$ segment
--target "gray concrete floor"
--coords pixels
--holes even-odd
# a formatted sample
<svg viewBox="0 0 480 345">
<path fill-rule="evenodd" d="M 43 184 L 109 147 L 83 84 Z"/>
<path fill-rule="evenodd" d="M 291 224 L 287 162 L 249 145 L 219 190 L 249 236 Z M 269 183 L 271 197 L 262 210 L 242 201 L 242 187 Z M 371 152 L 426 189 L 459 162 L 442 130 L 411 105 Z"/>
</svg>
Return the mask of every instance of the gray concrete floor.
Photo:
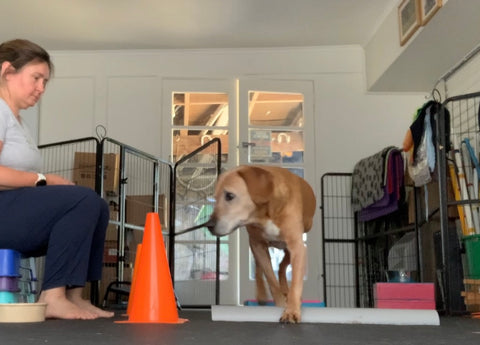
<svg viewBox="0 0 480 345">
<path fill-rule="evenodd" d="M 42 323 L 18 324 L 0 323 L 0 345 L 20 344 L 75 345 L 94 344 L 117 345 L 174 345 L 248 344 L 255 345 L 260 344 L 285 345 L 300 344 L 304 345 L 313 344 L 416 344 L 429 345 L 452 344 L 480 344 L 480 320 L 462 316 L 442 317 L 440 326 L 388 326 L 366 325 L 312 324 L 284 325 L 279 323 L 229 322 L 212 321 L 210 310 L 184 310 L 178 315 L 182 318 L 188 318 L 189 322 L 182 324 L 120 324 L 111 319 L 103 319 L 90 321 L 64 320 L 48 320 Z M 126 320 L 121 311 L 116 313 L 115 320 Z"/>
</svg>

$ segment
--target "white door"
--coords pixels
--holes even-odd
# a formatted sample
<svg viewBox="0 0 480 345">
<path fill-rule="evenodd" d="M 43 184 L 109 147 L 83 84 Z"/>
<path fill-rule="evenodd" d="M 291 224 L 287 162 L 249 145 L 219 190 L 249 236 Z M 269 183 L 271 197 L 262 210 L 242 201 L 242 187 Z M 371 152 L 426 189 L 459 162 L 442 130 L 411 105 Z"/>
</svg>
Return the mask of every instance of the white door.
<svg viewBox="0 0 480 345">
<path fill-rule="evenodd" d="M 314 142 L 313 81 L 286 80 L 242 79 L 239 83 L 239 164 L 254 164 L 282 166 L 303 177 L 315 188 L 314 178 L 315 174 Z M 253 259 L 248 244 L 248 237 L 245 229 L 240 229 L 240 238 L 239 262 L 240 268 L 240 304 L 249 299 L 255 299 L 254 268 Z M 305 279 L 303 299 L 321 299 L 319 287 L 320 268 L 317 260 L 311 259 L 317 257 L 321 241 L 320 231 L 311 231 L 308 235 L 307 244 L 309 260 Z M 283 251 L 271 249 L 272 264 L 276 270 L 283 256 Z"/>
<path fill-rule="evenodd" d="M 164 156 L 174 163 L 196 149 L 202 144 L 214 138 L 220 138 L 222 145 L 222 168 L 234 165 L 237 160 L 236 139 L 236 80 L 190 79 L 165 79 L 163 83 L 163 112 L 165 118 L 163 134 Z M 215 296 L 216 238 L 210 234 L 205 227 L 197 230 L 176 236 L 175 243 L 175 291 L 181 305 L 209 305 L 215 303 Z M 211 213 L 213 203 L 209 195 L 216 180 L 216 176 L 210 174 L 203 168 L 205 161 L 198 161 L 189 164 L 185 174 L 185 185 L 182 186 L 181 169 L 177 170 L 178 180 L 176 193 L 175 222 L 175 229 L 177 233 L 206 221 Z M 238 297 L 237 250 L 238 236 L 221 237 L 220 262 L 220 304 L 236 304 Z M 199 185 L 188 175 L 192 168 L 197 172 Z M 201 159 L 209 159 L 208 154 L 203 154 Z M 204 182 L 213 176 L 210 182 Z"/>
</svg>

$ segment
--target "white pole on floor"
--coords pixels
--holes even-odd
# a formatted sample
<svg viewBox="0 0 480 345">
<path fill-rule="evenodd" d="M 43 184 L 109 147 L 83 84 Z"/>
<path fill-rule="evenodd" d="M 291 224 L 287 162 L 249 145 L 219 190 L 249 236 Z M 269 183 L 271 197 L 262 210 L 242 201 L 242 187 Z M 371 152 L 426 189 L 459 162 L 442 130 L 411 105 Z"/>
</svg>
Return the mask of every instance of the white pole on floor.
<svg viewBox="0 0 480 345">
<path fill-rule="evenodd" d="M 441 324 L 436 310 L 389 309 L 363 308 L 326 308 L 304 307 L 302 310 L 302 318 L 301 323 L 325 323 L 348 324 L 367 324 L 390 325 L 424 325 L 437 326 Z M 278 322 L 283 311 L 283 308 L 270 306 L 228 306 L 214 305 L 211 307 L 212 321 L 219 321 L 248 322 Z"/>
</svg>

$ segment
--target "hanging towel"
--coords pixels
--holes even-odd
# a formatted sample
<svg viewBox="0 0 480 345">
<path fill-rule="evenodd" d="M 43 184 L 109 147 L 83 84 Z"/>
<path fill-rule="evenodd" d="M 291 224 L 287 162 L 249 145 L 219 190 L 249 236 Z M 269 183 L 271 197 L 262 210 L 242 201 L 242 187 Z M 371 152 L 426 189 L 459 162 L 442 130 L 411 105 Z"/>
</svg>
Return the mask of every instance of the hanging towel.
<svg viewBox="0 0 480 345">
<path fill-rule="evenodd" d="M 430 117 L 429 121 L 431 126 L 432 132 L 432 143 L 436 143 L 436 119 L 439 115 L 442 110 L 444 111 L 444 119 L 445 137 L 446 149 L 447 153 L 451 148 L 451 144 L 449 139 L 450 135 L 450 114 L 447 108 L 446 108 L 440 103 L 436 101 L 429 101 L 423 105 L 421 109 L 417 113 L 417 117 L 413 122 L 410 127 L 411 134 L 413 138 L 413 155 L 412 160 L 415 161 L 417 151 L 420 146 L 423 136 L 425 129 L 425 120 L 427 109 L 429 109 Z"/>
<path fill-rule="evenodd" d="M 388 164 L 387 173 L 387 182 L 384 188 L 384 196 L 376 202 L 362 209 L 358 213 L 358 221 L 369 221 L 391 213 L 398 210 L 399 201 L 401 197 L 402 188 L 404 187 L 404 167 L 403 158 L 400 151 L 397 149 L 390 150 L 387 159 Z"/>
<path fill-rule="evenodd" d="M 392 149 L 392 145 L 375 154 L 359 161 L 355 166 L 352 175 L 352 205 L 354 213 L 378 201 L 384 197 L 385 178 L 386 170 L 386 165 L 385 161 L 387 157 L 387 153 Z"/>
<path fill-rule="evenodd" d="M 426 109 L 425 124 L 424 123 L 425 131 L 426 146 L 427 154 L 427 160 L 430 171 L 431 172 L 433 172 L 435 168 L 435 149 L 433 141 L 433 133 L 431 125 L 430 117 L 431 117 L 430 111 L 430 107 Z"/>
</svg>

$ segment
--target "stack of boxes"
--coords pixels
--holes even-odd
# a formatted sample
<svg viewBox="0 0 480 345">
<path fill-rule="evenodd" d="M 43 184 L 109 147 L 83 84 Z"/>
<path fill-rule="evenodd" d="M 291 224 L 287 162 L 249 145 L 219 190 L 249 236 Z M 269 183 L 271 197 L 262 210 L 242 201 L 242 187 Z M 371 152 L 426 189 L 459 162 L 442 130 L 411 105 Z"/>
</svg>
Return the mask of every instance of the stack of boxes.
<svg viewBox="0 0 480 345">
<path fill-rule="evenodd" d="M 117 226 L 109 224 L 105 240 L 102 279 L 99 286 L 99 298 L 102 298 L 109 283 L 116 280 L 117 249 L 118 245 L 117 238 Z M 95 189 L 97 161 L 97 153 L 93 152 L 75 152 L 74 157 L 73 178 L 73 182 L 77 185 Z M 119 175 L 120 155 L 113 153 L 105 153 L 103 156 L 103 190 L 106 197 L 118 195 L 119 183 Z M 114 221 L 118 221 L 118 210 L 115 202 L 110 202 L 110 220 Z M 90 294 L 91 290 L 88 285 L 84 292 L 83 298 L 90 299 Z"/>
<path fill-rule="evenodd" d="M 118 230 L 116 225 L 110 224 L 107 230 L 104 249 L 102 278 L 99 289 L 101 299 L 105 294 L 106 290 L 111 282 L 118 281 L 117 277 L 118 253 Z M 154 211 L 154 195 L 127 195 L 125 202 L 125 223 L 144 228 L 147 213 Z M 123 281 L 131 282 L 133 277 L 133 268 L 136 256 L 136 252 L 138 244 L 142 243 L 143 235 L 143 231 L 127 228 L 125 234 L 125 250 L 123 274 Z M 165 206 L 167 201 L 165 195 L 160 195 L 158 200 L 159 208 L 159 213 L 162 228 L 166 228 L 167 214 L 167 210 Z M 116 204 L 110 203 L 110 220 L 119 222 L 119 211 Z M 114 298 L 105 302 L 113 302 L 115 298 L 115 294 L 109 294 L 108 298 Z"/>
<path fill-rule="evenodd" d="M 73 181 L 75 184 L 95 189 L 96 166 L 96 160 L 97 154 L 90 152 L 75 152 L 74 161 L 74 166 Z M 119 173 L 120 157 L 118 154 L 110 153 L 105 153 L 103 157 L 103 188 L 106 194 L 115 193 L 117 192 L 119 185 Z"/>
<path fill-rule="evenodd" d="M 119 216 L 118 201 L 120 166 L 120 155 L 116 153 L 103 153 L 103 191 L 105 196 L 109 202 L 110 210 L 110 223 L 107 230 L 104 249 L 102 278 L 99 285 L 99 297 L 102 299 L 110 282 L 118 281 L 117 273 L 118 257 L 118 228 Z M 75 152 L 74 157 L 73 181 L 75 184 L 95 189 L 97 161 L 97 153 L 93 152 Z M 147 212 L 153 212 L 154 199 L 153 195 L 127 195 L 125 202 L 125 223 L 143 228 L 145 222 Z M 125 259 L 123 281 L 132 281 L 133 267 L 137 246 L 142 241 L 143 231 L 127 228 L 125 235 Z M 158 199 L 159 205 L 159 210 L 162 228 L 166 228 L 167 220 L 166 197 L 162 194 Z M 90 288 L 85 289 L 84 298 L 89 298 Z"/>
<path fill-rule="evenodd" d="M 465 291 L 462 291 L 462 295 L 464 299 L 464 302 L 466 306 L 466 310 L 469 312 L 473 312 L 477 313 L 480 312 L 480 279 L 465 279 L 464 281 Z"/>
</svg>

